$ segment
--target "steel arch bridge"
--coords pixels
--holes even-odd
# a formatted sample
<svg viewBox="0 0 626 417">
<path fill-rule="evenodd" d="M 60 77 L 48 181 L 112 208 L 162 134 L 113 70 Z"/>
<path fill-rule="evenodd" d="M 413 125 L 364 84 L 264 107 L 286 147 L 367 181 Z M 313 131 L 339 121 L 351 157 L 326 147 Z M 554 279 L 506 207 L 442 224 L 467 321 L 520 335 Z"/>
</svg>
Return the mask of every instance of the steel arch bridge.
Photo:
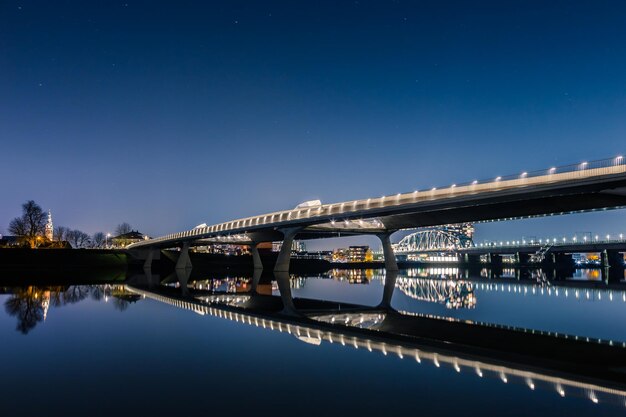
<svg viewBox="0 0 626 417">
<path fill-rule="evenodd" d="M 398 243 L 394 247 L 395 254 L 422 252 L 445 251 L 450 251 L 462 248 L 468 248 L 473 246 L 472 236 L 473 228 L 470 223 L 461 225 L 451 225 L 421 229 L 416 232 L 406 236 Z"/>
</svg>

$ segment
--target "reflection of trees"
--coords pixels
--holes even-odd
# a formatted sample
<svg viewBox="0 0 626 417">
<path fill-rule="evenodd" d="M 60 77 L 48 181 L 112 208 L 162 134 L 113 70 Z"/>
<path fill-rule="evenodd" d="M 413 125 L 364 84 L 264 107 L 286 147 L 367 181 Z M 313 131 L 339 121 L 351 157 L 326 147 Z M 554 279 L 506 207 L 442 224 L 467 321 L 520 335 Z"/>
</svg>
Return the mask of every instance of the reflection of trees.
<svg viewBox="0 0 626 417">
<path fill-rule="evenodd" d="M 44 300 L 43 293 L 39 293 L 35 287 L 28 287 L 17 290 L 12 297 L 5 302 L 5 310 L 9 315 L 18 317 L 18 321 L 16 329 L 22 333 L 26 334 L 35 327 L 38 323 L 44 319 L 47 307 Z"/>
<path fill-rule="evenodd" d="M 90 294 L 91 298 L 95 301 L 100 301 L 105 298 L 105 286 L 99 285 L 95 285 L 90 288 Z"/>
<path fill-rule="evenodd" d="M 124 286 L 114 286 L 111 291 L 111 295 L 113 298 L 113 304 L 114 308 L 118 310 L 123 312 L 128 308 L 130 304 L 135 302 L 141 298 L 139 295 L 132 293 L 127 291 Z"/>
<path fill-rule="evenodd" d="M 73 304 L 81 301 L 85 299 L 89 296 L 89 286 L 70 286 L 64 291 L 62 295 L 63 301 L 63 305 L 69 304 Z"/>
<path fill-rule="evenodd" d="M 17 330 L 26 334 L 38 324 L 46 319 L 49 306 L 58 307 L 77 303 L 90 297 L 94 300 L 99 301 L 112 295 L 114 308 L 120 311 L 125 311 L 131 303 L 136 301 L 140 297 L 125 291 L 124 286 L 96 285 L 91 286 L 81 285 L 68 286 L 40 287 L 33 286 L 14 288 L 11 296 L 5 303 L 5 310 L 11 316 L 17 317 Z"/>
</svg>

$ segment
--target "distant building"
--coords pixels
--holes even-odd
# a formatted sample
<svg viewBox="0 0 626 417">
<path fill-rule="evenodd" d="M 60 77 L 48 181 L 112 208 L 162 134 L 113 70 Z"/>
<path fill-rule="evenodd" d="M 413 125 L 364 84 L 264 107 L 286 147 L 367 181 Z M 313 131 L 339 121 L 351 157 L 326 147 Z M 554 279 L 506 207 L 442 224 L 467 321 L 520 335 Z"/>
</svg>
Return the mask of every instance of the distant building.
<svg viewBox="0 0 626 417">
<path fill-rule="evenodd" d="M 292 248 L 291 246 L 292 253 L 301 254 L 306 252 L 306 245 L 303 241 L 294 240 L 292 243 Z M 277 242 L 272 242 L 272 251 L 277 252 L 281 250 L 283 242 L 279 241 Z"/>
<path fill-rule="evenodd" d="M 299 259 L 310 259 L 323 260 L 332 261 L 332 251 L 313 251 L 311 252 L 303 252 L 294 254 L 293 257 Z"/>
<path fill-rule="evenodd" d="M 369 262 L 373 261 L 373 253 L 369 247 L 370 246 L 350 246 L 349 247 L 346 253 L 346 257 L 348 262 Z"/>
<path fill-rule="evenodd" d="M 332 251 L 332 262 L 347 262 L 347 253 L 345 248 L 339 248 Z"/>
<path fill-rule="evenodd" d="M 247 245 L 225 244 L 217 243 L 207 245 L 195 247 L 194 250 L 195 252 L 215 254 L 220 254 L 232 256 L 237 256 L 249 253 L 249 246 Z"/>
<path fill-rule="evenodd" d="M 132 231 L 118 236 L 116 236 L 111 239 L 112 245 L 114 247 L 120 248 L 124 248 L 129 245 L 135 243 L 145 240 L 147 240 L 150 238 L 148 236 L 134 230 L 130 230 Z"/>
</svg>

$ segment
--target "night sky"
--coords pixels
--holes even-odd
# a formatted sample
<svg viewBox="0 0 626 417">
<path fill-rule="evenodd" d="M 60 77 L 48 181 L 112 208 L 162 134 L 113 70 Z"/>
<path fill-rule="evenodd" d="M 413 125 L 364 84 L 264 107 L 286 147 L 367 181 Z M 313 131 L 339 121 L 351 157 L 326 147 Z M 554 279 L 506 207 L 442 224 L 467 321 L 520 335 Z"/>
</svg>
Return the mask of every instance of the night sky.
<svg viewBox="0 0 626 417">
<path fill-rule="evenodd" d="M 0 234 L 28 198 L 53 211 L 55 223 L 89 232 L 111 231 L 123 220 L 152 236 L 260 213 L 290 208 L 309 198 L 332 202 L 432 187 L 613 156 L 626 152 L 626 2 L 495 1 L 491 2 L 329 1 L 169 2 L 147 1 L 0 1 Z M 478 238 L 506 239 L 589 231 L 598 234 L 626 232 L 626 210 L 478 226 Z M 370 240 L 354 239 L 309 245 L 317 248 Z"/>
</svg>

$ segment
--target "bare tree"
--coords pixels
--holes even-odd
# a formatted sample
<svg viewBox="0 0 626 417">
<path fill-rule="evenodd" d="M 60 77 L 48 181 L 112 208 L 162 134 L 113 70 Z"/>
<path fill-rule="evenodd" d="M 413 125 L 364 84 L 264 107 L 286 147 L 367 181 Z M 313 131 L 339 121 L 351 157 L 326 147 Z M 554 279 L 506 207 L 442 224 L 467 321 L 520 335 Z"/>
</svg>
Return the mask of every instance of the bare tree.
<svg viewBox="0 0 626 417">
<path fill-rule="evenodd" d="M 125 222 L 123 222 L 116 227 L 115 231 L 115 235 L 118 236 L 128 233 L 132 231 L 132 227 L 129 223 Z"/>
<path fill-rule="evenodd" d="M 38 245 L 37 239 L 43 239 L 45 230 L 46 216 L 41 207 L 32 200 L 30 200 L 22 205 L 23 216 L 15 218 L 9 223 L 9 232 L 28 242 L 32 248 Z"/>
<path fill-rule="evenodd" d="M 63 226 L 59 226 L 54 229 L 53 238 L 60 242 L 66 240 L 68 240 L 67 239 L 66 235 L 69 229 Z"/>
<path fill-rule="evenodd" d="M 89 235 L 79 230 L 68 230 L 66 233 L 66 240 L 71 244 L 73 248 L 83 248 L 89 245 L 90 239 Z"/>
<path fill-rule="evenodd" d="M 105 234 L 101 232 L 96 232 L 93 236 L 91 240 L 92 246 L 95 248 L 103 248 L 105 245 L 106 239 Z"/>
</svg>

